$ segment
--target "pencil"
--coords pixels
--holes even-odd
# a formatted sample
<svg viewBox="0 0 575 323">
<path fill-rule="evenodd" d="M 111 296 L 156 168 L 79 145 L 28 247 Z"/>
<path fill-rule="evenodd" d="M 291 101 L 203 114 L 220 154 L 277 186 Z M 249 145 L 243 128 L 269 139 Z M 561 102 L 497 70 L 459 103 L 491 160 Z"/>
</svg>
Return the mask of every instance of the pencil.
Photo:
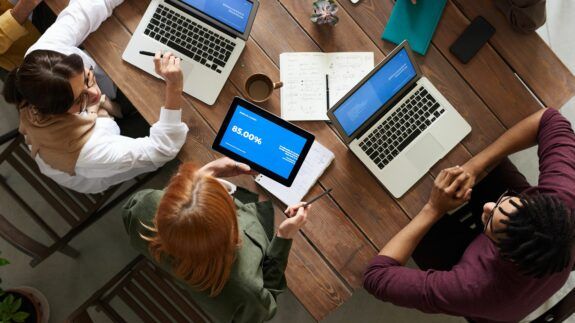
<svg viewBox="0 0 575 323">
<path fill-rule="evenodd" d="M 154 57 L 155 55 L 156 54 L 148 51 L 139 51 L 139 54 L 143 55 L 148 56 Z M 180 60 L 184 61 L 183 60 L 183 59 L 180 58 Z M 160 56 L 163 57 L 163 54 Z"/>
<path fill-rule="evenodd" d="M 329 189 L 313 198 L 310 200 L 306 202 L 305 201 L 304 207 L 306 207 L 308 206 L 319 199 L 326 195 L 332 191 L 332 188 L 329 188 Z"/>
</svg>

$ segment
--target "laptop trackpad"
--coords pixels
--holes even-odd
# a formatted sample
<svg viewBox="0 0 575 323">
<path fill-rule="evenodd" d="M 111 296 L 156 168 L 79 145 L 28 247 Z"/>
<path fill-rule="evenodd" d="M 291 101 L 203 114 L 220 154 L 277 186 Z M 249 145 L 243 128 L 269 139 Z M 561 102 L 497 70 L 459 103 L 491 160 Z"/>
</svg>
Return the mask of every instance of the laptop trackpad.
<svg viewBox="0 0 575 323">
<path fill-rule="evenodd" d="M 429 133 L 423 136 L 407 153 L 407 158 L 419 169 L 427 171 L 436 162 L 445 154 L 445 150 L 441 144 Z"/>
</svg>

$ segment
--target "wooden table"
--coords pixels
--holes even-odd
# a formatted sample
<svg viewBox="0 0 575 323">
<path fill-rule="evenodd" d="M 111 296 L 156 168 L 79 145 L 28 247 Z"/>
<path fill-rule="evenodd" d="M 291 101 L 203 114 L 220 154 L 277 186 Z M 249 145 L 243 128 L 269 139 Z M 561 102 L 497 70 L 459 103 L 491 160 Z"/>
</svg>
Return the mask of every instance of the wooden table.
<svg viewBox="0 0 575 323">
<path fill-rule="evenodd" d="M 348 299 L 356 288 L 361 288 L 363 269 L 377 251 L 417 213 L 426 201 L 434 177 L 442 168 L 463 163 L 491 143 L 508 128 L 543 105 L 559 108 L 575 94 L 575 78 L 536 34 L 524 35 L 512 31 L 501 14 L 495 10 L 492 0 L 449 0 L 426 57 L 416 55 L 424 73 L 473 127 L 472 133 L 422 179 L 401 199 L 396 200 L 378 183 L 338 137 L 333 127 L 323 122 L 302 122 L 297 124 L 316 135 L 317 140 L 334 152 L 337 158 L 310 193 L 315 194 L 332 187 L 331 198 L 322 199 L 314 205 L 307 225 L 294 241 L 287 273 L 289 288 L 315 319 L 320 320 Z M 260 8 L 247 46 L 214 106 L 208 106 L 188 96 L 183 107 L 183 118 L 190 128 L 187 141 L 179 156 L 181 160 L 202 164 L 218 157 L 209 147 L 233 97 L 243 95 L 244 82 L 252 73 L 266 73 L 275 80 L 279 80 L 279 53 L 295 51 L 370 51 L 375 53 L 376 61 L 380 61 L 395 45 L 380 40 L 380 36 L 392 10 L 392 0 L 363 0 L 355 6 L 347 0 L 339 0 L 339 22 L 335 27 L 314 25 L 310 20 L 312 0 L 261 0 Z M 164 86 L 161 82 L 122 61 L 121 55 L 149 2 L 141 0 L 126 0 L 100 28 L 85 41 L 84 46 L 151 124 L 159 118 L 159 107 L 163 104 Z M 463 65 L 449 53 L 449 46 L 476 15 L 482 15 L 496 27 L 497 33 L 469 64 Z M 263 107 L 280 115 L 280 96 L 278 90 Z M 246 176 L 238 180 L 240 184 L 268 196 Z M 57 13 L 64 8 L 68 0 L 45 0 Z M 276 200 L 276 223 L 284 218 L 281 203 Z"/>
</svg>

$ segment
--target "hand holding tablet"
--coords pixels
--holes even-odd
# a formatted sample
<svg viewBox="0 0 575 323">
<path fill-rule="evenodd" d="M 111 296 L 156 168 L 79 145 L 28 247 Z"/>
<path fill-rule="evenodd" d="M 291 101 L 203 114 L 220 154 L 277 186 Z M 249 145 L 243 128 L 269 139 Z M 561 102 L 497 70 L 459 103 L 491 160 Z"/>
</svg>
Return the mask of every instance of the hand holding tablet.
<svg viewBox="0 0 575 323">
<path fill-rule="evenodd" d="M 249 165 L 242 163 L 237 162 L 228 157 L 224 157 L 213 161 L 203 166 L 199 171 L 204 172 L 211 176 L 218 178 L 225 177 L 232 177 L 242 175 L 257 175 L 257 172 L 253 171 Z"/>
<path fill-rule="evenodd" d="M 312 134 L 236 96 L 232 103 L 212 146 L 213 149 L 233 159 L 248 165 L 254 170 L 259 172 L 288 187 L 292 184 L 315 138 Z"/>
</svg>

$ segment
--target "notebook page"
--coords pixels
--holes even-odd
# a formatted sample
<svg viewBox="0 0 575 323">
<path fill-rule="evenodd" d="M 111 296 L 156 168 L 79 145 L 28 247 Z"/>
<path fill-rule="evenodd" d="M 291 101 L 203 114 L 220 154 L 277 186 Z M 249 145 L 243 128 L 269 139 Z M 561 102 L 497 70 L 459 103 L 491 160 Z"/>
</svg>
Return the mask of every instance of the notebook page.
<svg viewBox="0 0 575 323">
<path fill-rule="evenodd" d="M 324 172 L 335 157 L 331 151 L 315 140 L 311 148 L 302 165 L 302 166 L 291 187 L 287 187 L 261 174 L 256 177 L 256 182 L 288 206 L 295 204 L 301 201 Z"/>
<path fill-rule="evenodd" d="M 329 93 L 329 106 L 332 107 L 344 96 L 366 75 L 374 68 L 374 56 L 373 52 L 349 52 L 337 53 L 328 53 Z"/>
<path fill-rule="evenodd" d="M 280 79 L 283 83 L 281 90 L 281 117 L 286 120 L 296 121 L 313 120 L 328 120 L 327 116 L 326 75 L 327 62 L 325 54 L 320 52 L 298 52 L 294 53 L 282 53 L 280 56 Z"/>
</svg>

